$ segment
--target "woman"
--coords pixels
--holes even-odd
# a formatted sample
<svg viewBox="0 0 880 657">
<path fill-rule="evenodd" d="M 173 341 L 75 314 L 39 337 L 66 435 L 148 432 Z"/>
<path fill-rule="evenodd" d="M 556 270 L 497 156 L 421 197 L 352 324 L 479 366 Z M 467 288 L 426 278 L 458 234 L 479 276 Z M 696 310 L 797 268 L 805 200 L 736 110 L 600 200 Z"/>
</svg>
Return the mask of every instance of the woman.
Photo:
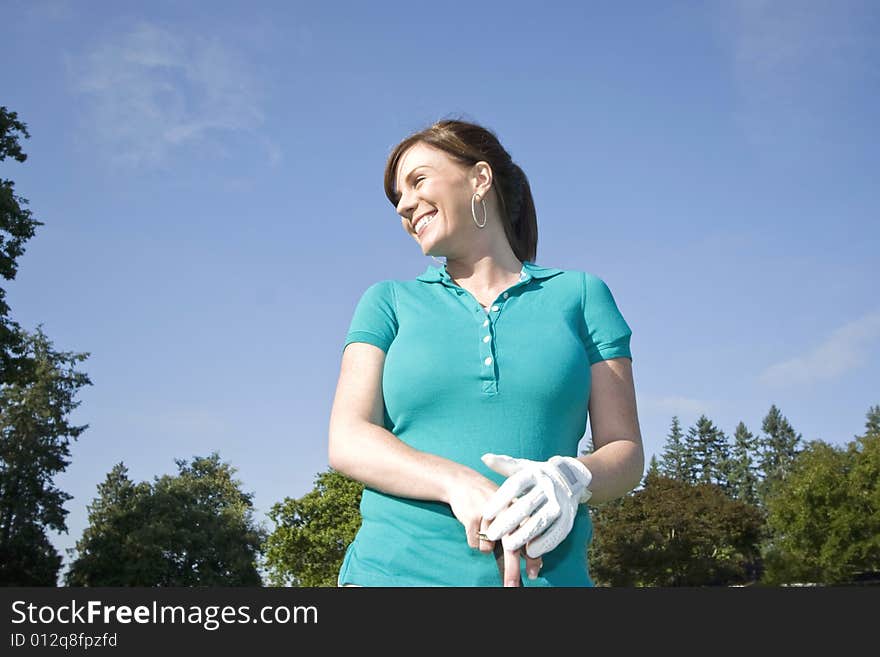
<svg viewBox="0 0 880 657">
<path fill-rule="evenodd" d="M 586 559 L 593 528 L 586 505 L 620 497 L 636 487 L 645 466 L 631 370 L 630 331 L 604 281 L 588 273 L 536 266 L 537 223 L 528 180 L 490 130 L 468 122 L 443 120 L 405 139 L 393 149 L 385 168 L 385 191 L 407 231 L 426 255 L 447 257 L 444 267 L 430 267 L 414 281 L 383 280 L 369 287 L 358 302 L 345 343 L 329 429 L 329 460 L 332 468 L 366 484 L 361 503 L 362 526 L 345 554 L 339 585 L 382 586 L 499 586 L 592 586 Z M 578 441 L 584 434 L 589 410 L 594 451 L 576 458 Z M 504 546 L 503 579 L 491 553 L 498 541 Z"/>
</svg>

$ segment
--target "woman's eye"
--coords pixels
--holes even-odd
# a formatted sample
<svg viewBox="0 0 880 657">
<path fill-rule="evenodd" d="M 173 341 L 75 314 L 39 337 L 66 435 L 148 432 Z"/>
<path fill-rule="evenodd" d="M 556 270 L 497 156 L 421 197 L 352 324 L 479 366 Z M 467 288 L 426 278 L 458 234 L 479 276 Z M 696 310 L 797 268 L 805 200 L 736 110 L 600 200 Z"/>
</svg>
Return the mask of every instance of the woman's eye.
<svg viewBox="0 0 880 657">
<path fill-rule="evenodd" d="M 419 186 L 417 185 L 426 177 L 424 176 L 420 176 L 416 178 L 415 182 L 415 186 Z"/>
</svg>

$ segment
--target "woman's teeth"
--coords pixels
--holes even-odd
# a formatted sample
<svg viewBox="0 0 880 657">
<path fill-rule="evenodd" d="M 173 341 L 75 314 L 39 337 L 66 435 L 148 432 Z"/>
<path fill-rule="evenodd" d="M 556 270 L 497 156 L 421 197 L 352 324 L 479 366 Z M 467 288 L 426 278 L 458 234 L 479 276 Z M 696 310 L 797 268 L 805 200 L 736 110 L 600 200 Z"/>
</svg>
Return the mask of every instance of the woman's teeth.
<svg viewBox="0 0 880 657">
<path fill-rule="evenodd" d="M 417 235 L 420 235 L 426 226 L 433 222 L 437 215 L 436 211 L 435 213 L 427 217 L 420 220 L 416 228 Z"/>
</svg>

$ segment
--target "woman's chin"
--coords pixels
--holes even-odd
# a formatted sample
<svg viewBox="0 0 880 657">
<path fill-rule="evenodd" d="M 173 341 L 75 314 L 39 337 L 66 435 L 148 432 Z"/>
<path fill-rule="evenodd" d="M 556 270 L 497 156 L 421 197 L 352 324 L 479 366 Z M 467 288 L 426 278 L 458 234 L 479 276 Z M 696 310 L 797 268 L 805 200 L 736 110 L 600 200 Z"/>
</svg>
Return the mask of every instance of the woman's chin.
<svg viewBox="0 0 880 657">
<path fill-rule="evenodd" d="M 436 244 L 432 241 L 426 241 L 424 242 L 419 242 L 419 245 L 422 251 L 423 255 L 430 257 L 446 257 L 437 253 L 438 249 Z"/>
</svg>

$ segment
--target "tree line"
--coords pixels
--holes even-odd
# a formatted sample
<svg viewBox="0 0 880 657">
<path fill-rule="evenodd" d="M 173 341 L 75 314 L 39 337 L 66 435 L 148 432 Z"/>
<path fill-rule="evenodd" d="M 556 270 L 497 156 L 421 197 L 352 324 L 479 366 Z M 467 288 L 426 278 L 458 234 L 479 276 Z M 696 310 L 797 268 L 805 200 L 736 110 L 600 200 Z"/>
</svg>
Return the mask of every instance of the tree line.
<svg viewBox="0 0 880 657">
<path fill-rule="evenodd" d="M 841 448 L 817 439 L 805 443 L 774 404 L 762 422 L 762 433 L 755 437 L 741 421 L 730 440 L 704 414 L 685 434 L 674 416 L 661 458 L 652 458 L 641 487 L 625 497 L 593 510 L 596 536 L 590 556 L 592 570 L 602 583 L 618 586 L 664 586 L 820 584 L 833 585 L 880 581 L 880 406 L 871 406 L 866 415 L 865 433 Z"/>
<path fill-rule="evenodd" d="M 40 326 L 29 332 L 11 318 L 4 289 L 0 288 L 0 586 L 19 586 L 137 586 L 335 586 L 343 555 L 360 525 L 359 506 L 363 485 L 331 469 L 317 474 L 313 490 L 300 498 L 285 498 L 270 509 L 271 531 L 254 518 L 253 494 L 244 492 L 234 467 L 216 453 L 175 461 L 177 472 L 141 482 L 131 481 L 124 463 L 114 465 L 87 508 L 89 524 L 70 553 L 69 569 L 61 575 L 62 559 L 49 540 L 49 532 L 67 532 L 65 503 L 72 498 L 53 483 L 71 462 L 70 446 L 89 426 L 69 423 L 78 391 L 92 381 L 77 368 L 90 354 L 57 350 Z M 705 586 L 758 584 L 836 584 L 875 580 L 880 572 L 880 406 L 869 407 L 865 432 L 841 449 L 816 439 L 806 443 L 774 404 L 755 435 L 741 421 L 729 437 L 704 414 L 685 432 L 674 416 L 661 456 L 652 458 L 641 486 L 626 496 L 590 509 L 596 530 L 587 556 L 596 584 L 608 586 Z M 10 180 L 0 179 L 0 274 L 8 281 L 15 278 L 18 258 L 39 224 Z M 15 112 L 0 106 L 0 160 L 26 161 L 20 141 L 30 136 Z"/>
<path fill-rule="evenodd" d="M 590 508 L 595 534 L 588 551 L 591 573 L 598 586 L 713 586 L 809 584 L 830 585 L 880 581 L 880 405 L 869 408 L 864 432 L 843 448 L 817 440 L 805 442 L 775 404 L 763 419 L 760 435 L 753 434 L 741 421 L 730 439 L 704 414 L 685 434 L 677 417 L 673 417 L 662 456 L 652 458 L 641 485 L 625 497 Z M 363 486 L 330 469 L 318 475 L 314 490 L 302 497 L 274 505 L 271 516 L 276 526 L 266 541 L 267 581 L 272 585 L 303 586 L 334 586 L 346 547 L 353 539 L 359 525 L 358 505 Z"/>
</svg>

